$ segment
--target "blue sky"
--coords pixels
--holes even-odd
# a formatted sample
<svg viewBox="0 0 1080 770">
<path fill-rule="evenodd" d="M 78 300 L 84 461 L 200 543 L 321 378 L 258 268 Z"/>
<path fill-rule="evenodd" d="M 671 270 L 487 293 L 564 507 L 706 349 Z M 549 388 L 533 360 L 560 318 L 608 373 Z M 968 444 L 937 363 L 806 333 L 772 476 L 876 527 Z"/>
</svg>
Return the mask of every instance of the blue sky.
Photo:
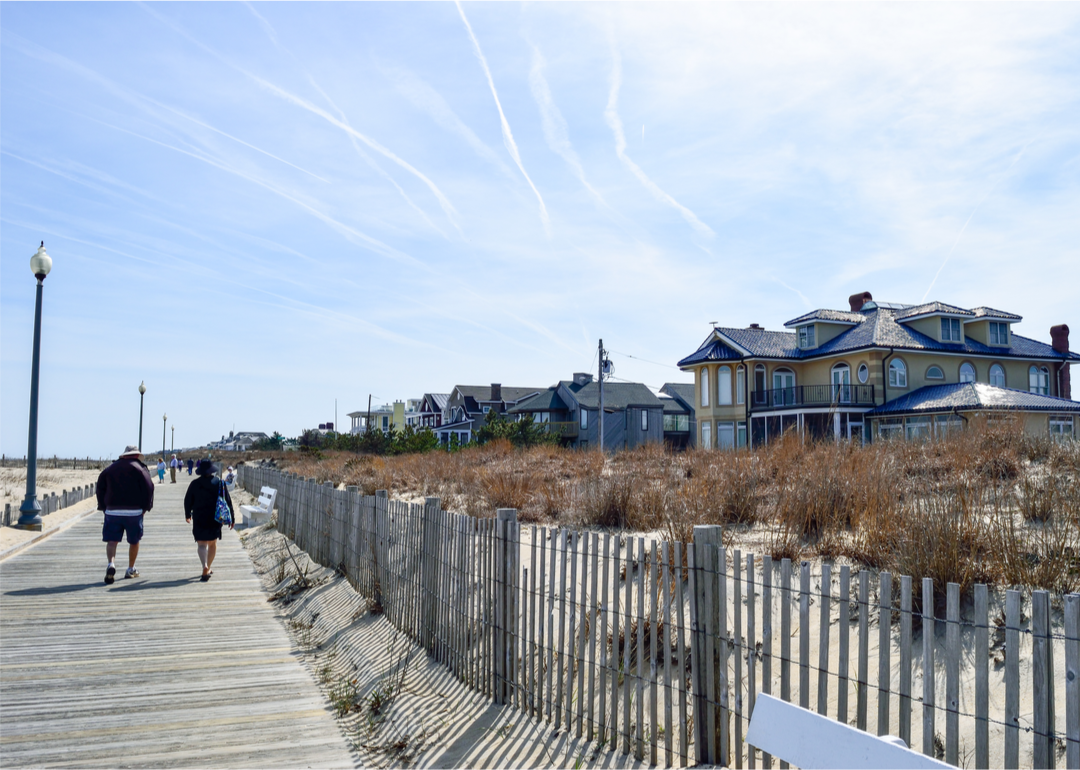
<svg viewBox="0 0 1080 770">
<path fill-rule="evenodd" d="M 467 384 L 546 385 L 594 366 L 598 337 L 612 353 L 616 376 L 655 386 L 688 378 L 672 367 L 704 339 L 711 323 L 773 327 L 814 307 L 845 308 L 847 295 L 868 289 L 879 300 L 990 306 L 1024 315 L 1018 334 L 1049 341 L 1048 327 L 1065 321 L 1080 332 L 1080 7 L 1074 4 L 280 3 L 4 3 L 0 7 L 0 353 L 2 357 L 0 450 L 25 454 L 34 289 L 27 262 L 43 238 L 55 265 L 45 284 L 39 447 L 42 454 L 110 456 L 137 439 L 139 381 L 147 384 L 144 447 L 153 447 L 167 412 L 178 446 L 202 444 L 234 428 L 296 435 L 303 429 L 366 406 Z"/>
</svg>

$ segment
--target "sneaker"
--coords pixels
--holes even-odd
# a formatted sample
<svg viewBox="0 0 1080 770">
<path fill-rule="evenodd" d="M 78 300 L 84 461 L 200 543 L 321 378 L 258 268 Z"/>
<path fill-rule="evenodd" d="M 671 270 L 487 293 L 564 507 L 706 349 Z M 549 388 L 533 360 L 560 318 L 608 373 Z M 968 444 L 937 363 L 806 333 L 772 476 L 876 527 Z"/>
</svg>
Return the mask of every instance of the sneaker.
<svg viewBox="0 0 1080 770">
<path fill-rule="evenodd" d="M 112 584 L 115 579 L 115 575 L 116 571 L 115 566 L 110 564 L 107 568 L 106 574 L 104 580 L 105 584 Z"/>
<path fill-rule="evenodd" d="M 125 578 L 135 578 L 139 577 L 139 571 L 135 568 L 128 568 L 125 574 Z"/>
</svg>

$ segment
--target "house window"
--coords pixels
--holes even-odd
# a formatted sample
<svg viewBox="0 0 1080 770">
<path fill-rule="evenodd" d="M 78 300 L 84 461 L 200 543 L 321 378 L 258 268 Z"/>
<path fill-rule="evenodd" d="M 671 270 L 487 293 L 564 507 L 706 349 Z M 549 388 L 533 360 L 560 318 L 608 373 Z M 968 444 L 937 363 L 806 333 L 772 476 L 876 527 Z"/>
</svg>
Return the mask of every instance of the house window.
<svg viewBox="0 0 1080 770">
<path fill-rule="evenodd" d="M 989 336 L 990 344 L 997 345 L 1008 345 L 1008 324 L 1001 322 L 989 322 Z"/>
<path fill-rule="evenodd" d="M 802 348 L 811 348 L 815 346 L 815 327 L 812 325 L 799 327 L 798 331 L 799 347 Z"/>
<path fill-rule="evenodd" d="M 994 363 L 990 368 L 989 375 L 990 384 L 999 387 L 1005 387 L 1006 385 L 1005 373 L 1003 367 L 999 364 Z"/>
<path fill-rule="evenodd" d="M 705 407 L 709 406 L 709 374 L 707 368 L 701 368 L 700 387 L 700 394 L 701 406 Z"/>
<path fill-rule="evenodd" d="M 588 412 L 584 408 L 580 410 L 580 427 L 583 431 L 588 429 Z"/>
<path fill-rule="evenodd" d="M 928 416 L 918 416 L 916 417 L 907 417 L 905 429 L 906 427 L 905 437 L 909 440 L 922 440 L 930 437 L 931 429 L 931 418 Z"/>
<path fill-rule="evenodd" d="M 717 428 L 716 443 L 717 449 L 729 450 L 734 449 L 735 445 L 734 422 L 717 422 Z"/>
<path fill-rule="evenodd" d="M 491 409 L 491 405 L 484 405 L 482 408 L 483 413 L 485 414 L 489 413 Z"/>
<path fill-rule="evenodd" d="M 869 371 L 868 367 L 866 363 L 861 363 L 858 369 L 858 379 L 861 384 L 865 384 L 868 380 L 869 375 Z"/>
<path fill-rule="evenodd" d="M 701 422 L 701 448 L 706 449 L 711 449 L 710 432 L 710 422 Z"/>
<path fill-rule="evenodd" d="M 718 370 L 718 405 L 730 405 L 732 402 L 731 369 L 729 366 L 721 366 Z"/>
<path fill-rule="evenodd" d="M 938 365 L 932 365 L 927 370 L 926 375 L 926 379 L 931 380 L 944 380 L 944 375 L 943 370 Z"/>
<path fill-rule="evenodd" d="M 902 418 L 884 418 L 879 421 L 878 428 L 878 435 L 879 439 L 886 440 L 900 438 L 903 436 L 904 427 Z"/>
<path fill-rule="evenodd" d="M 935 433 L 938 438 L 943 438 L 952 433 L 959 431 L 963 425 L 963 420 L 959 415 L 953 414 L 948 414 L 944 415 L 937 415 L 935 419 Z"/>
<path fill-rule="evenodd" d="M 1074 417 L 1070 415 L 1051 415 L 1049 418 L 1049 429 L 1051 439 L 1058 441 L 1063 441 L 1074 438 L 1076 434 L 1074 431 Z"/>
<path fill-rule="evenodd" d="M 961 364 L 959 371 L 959 380 L 961 383 L 974 382 L 976 381 L 976 372 L 974 366 L 967 362 Z"/>
<path fill-rule="evenodd" d="M 1049 395 L 1049 370 L 1045 367 L 1030 366 L 1029 371 L 1029 391 L 1041 395 Z"/>
<path fill-rule="evenodd" d="M 941 318 L 941 340 L 944 342 L 962 342 L 961 338 L 960 323 L 959 319 L 951 318 Z"/>
<path fill-rule="evenodd" d="M 831 371 L 831 380 L 833 388 L 832 399 L 841 403 L 850 403 L 851 399 L 850 372 L 850 367 L 845 363 L 835 364 Z"/>
<path fill-rule="evenodd" d="M 785 369 L 778 369 L 773 372 L 773 406 L 795 405 L 795 375 L 791 370 Z"/>
<path fill-rule="evenodd" d="M 641 429 L 644 433 L 648 431 L 648 426 L 649 422 L 648 417 L 648 411 L 643 409 L 641 412 Z"/>
<path fill-rule="evenodd" d="M 745 421 L 739 421 L 737 424 L 737 448 L 745 448 L 747 444 L 747 425 Z"/>
<path fill-rule="evenodd" d="M 736 368 L 736 403 L 741 405 L 745 403 L 745 368 L 741 365 Z"/>
<path fill-rule="evenodd" d="M 903 361 L 899 359 L 893 359 L 889 365 L 889 387 L 907 388 L 907 380 L 906 367 Z"/>
<path fill-rule="evenodd" d="M 389 425 L 389 416 L 385 415 L 382 418 L 382 428 L 384 431 L 388 429 Z"/>
</svg>

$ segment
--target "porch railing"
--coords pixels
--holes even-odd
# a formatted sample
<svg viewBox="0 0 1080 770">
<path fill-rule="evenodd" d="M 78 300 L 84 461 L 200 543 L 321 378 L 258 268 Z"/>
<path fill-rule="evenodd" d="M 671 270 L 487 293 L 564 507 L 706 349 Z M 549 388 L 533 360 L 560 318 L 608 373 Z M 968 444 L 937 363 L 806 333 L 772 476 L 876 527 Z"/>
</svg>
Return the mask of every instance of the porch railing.
<svg viewBox="0 0 1080 770">
<path fill-rule="evenodd" d="M 874 406 L 874 385 L 825 385 L 805 385 L 751 392 L 751 404 L 754 411 L 776 410 L 802 406 Z"/>
</svg>

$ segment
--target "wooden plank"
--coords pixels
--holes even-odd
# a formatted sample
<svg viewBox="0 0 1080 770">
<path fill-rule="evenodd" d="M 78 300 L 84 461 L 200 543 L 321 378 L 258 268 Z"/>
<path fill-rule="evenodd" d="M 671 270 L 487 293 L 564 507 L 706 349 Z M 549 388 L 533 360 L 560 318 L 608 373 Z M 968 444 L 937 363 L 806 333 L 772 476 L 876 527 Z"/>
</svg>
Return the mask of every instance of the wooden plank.
<svg viewBox="0 0 1080 770">
<path fill-rule="evenodd" d="M 547 527 L 540 527 L 539 558 L 539 613 L 537 634 L 539 643 L 537 670 L 537 717 L 542 720 L 549 717 L 550 713 L 547 703 L 547 694 L 549 690 L 545 688 L 546 672 L 550 670 L 550 663 L 545 664 L 545 649 L 550 649 L 550 644 L 546 642 L 545 631 L 549 626 L 548 620 L 549 616 L 548 603 L 546 598 L 549 594 L 547 579 L 547 545 L 549 534 Z"/>
<path fill-rule="evenodd" d="M 632 664 L 631 655 L 632 645 L 631 641 L 632 627 L 632 594 L 634 563 L 634 541 L 632 537 L 627 537 L 626 544 L 625 571 L 625 596 L 623 662 L 622 670 L 623 682 L 623 718 L 622 727 L 623 747 L 622 754 L 629 754 L 631 750 L 630 738 L 631 734 L 631 676 Z"/>
<path fill-rule="evenodd" d="M 659 740 L 658 700 L 657 685 L 658 687 L 657 657 L 659 653 L 658 612 L 659 589 L 658 582 L 658 558 L 656 541 L 652 540 L 650 546 L 650 573 L 649 580 L 650 602 L 649 614 L 651 635 L 650 644 L 649 666 L 650 674 L 650 764 L 655 766 L 657 762 L 657 748 Z"/>
<path fill-rule="evenodd" d="M 1050 616 L 1049 593 L 1045 591 L 1034 591 L 1031 596 L 1032 645 L 1033 749 L 1033 763 L 1036 768 L 1053 768 L 1055 761 L 1055 749 L 1052 733 L 1054 729 L 1053 704 L 1053 680 L 1052 645 L 1050 635 Z"/>
<path fill-rule="evenodd" d="M 1072 770 L 1080 768 L 1080 594 L 1065 595 L 1063 610 L 1064 619 L 1065 685 L 1066 719 L 1066 767 Z"/>
<path fill-rule="evenodd" d="M 764 555 L 762 563 L 762 685 L 761 691 L 765 694 L 772 694 L 772 689 L 773 607 L 772 585 L 773 573 L 773 564 L 771 555 Z M 762 767 L 768 769 L 772 767 L 772 756 L 767 752 L 762 753 Z"/>
<path fill-rule="evenodd" d="M 900 658 L 898 712 L 898 735 L 907 745 L 911 746 L 911 709 L 912 643 L 912 580 L 910 576 L 901 576 Z"/>
<path fill-rule="evenodd" d="M 757 687 L 756 672 L 756 601 L 754 563 L 754 554 L 747 554 L 746 563 L 747 621 L 746 630 L 747 666 L 747 704 L 746 713 L 748 722 L 752 720 L 756 698 Z M 748 745 L 747 749 L 748 759 L 748 767 L 752 769 L 756 767 L 755 749 Z"/>
<path fill-rule="evenodd" d="M 808 709 L 810 704 L 810 654 L 809 650 L 810 634 L 809 611 L 810 587 L 810 566 L 808 561 L 802 561 L 800 567 L 799 618 L 799 706 Z"/>
<path fill-rule="evenodd" d="M 635 686 L 636 708 L 636 732 L 635 757 L 640 761 L 644 756 L 644 742 L 645 726 L 644 715 L 645 693 L 645 635 L 646 619 L 644 603 L 647 589 L 646 582 L 646 553 L 644 537 L 638 537 L 639 566 L 636 591 L 637 597 L 637 645 Z"/>
<path fill-rule="evenodd" d="M 588 606 L 589 628 L 589 664 L 588 701 L 587 721 L 588 725 L 587 740 L 592 741 L 595 736 L 595 729 L 596 719 L 595 708 L 598 659 L 598 627 L 600 620 L 599 595 L 598 591 L 599 581 L 599 533 L 592 533 L 591 558 L 591 589 Z"/>
<path fill-rule="evenodd" d="M 554 721 L 556 728 L 560 727 L 563 722 L 563 709 L 565 678 L 567 614 L 566 610 L 567 574 L 569 542 L 570 535 L 568 529 L 562 528 L 560 535 L 560 569 L 558 585 L 558 640 L 556 650 L 557 660 Z"/>
<path fill-rule="evenodd" d="M 716 525 L 709 529 L 711 540 L 711 560 L 706 582 L 710 616 L 706 625 L 706 651 L 710 705 L 708 709 L 710 756 L 718 757 L 721 763 L 730 763 L 730 721 L 731 717 L 728 666 L 730 658 L 730 637 L 727 619 L 728 597 L 727 555 L 722 539 L 722 529 Z M 719 701 L 719 709 L 714 705 Z M 720 722 L 717 726 L 717 713 Z"/>
<path fill-rule="evenodd" d="M 955 583 L 947 583 L 946 634 L 946 762 L 953 765 L 958 764 L 959 750 L 959 684 L 960 662 L 960 586 Z"/>
<path fill-rule="evenodd" d="M 575 670 L 580 652 L 577 642 L 578 608 L 579 593 L 578 588 L 578 563 L 580 532 L 571 532 L 568 538 L 570 569 L 570 582 L 568 586 L 564 586 L 564 594 L 568 594 L 569 612 L 568 646 L 565 689 L 565 728 L 568 734 L 575 721 L 574 714 L 574 690 Z"/>
<path fill-rule="evenodd" d="M 850 663 L 850 621 L 851 617 L 850 570 L 849 565 L 842 565 L 840 571 L 838 613 L 839 611 L 838 630 L 838 673 L 837 696 L 837 720 L 844 724 L 848 724 L 848 699 L 850 683 L 849 679 Z"/>
<path fill-rule="evenodd" d="M 975 765 L 979 768 L 989 768 L 989 633 L 988 588 L 985 584 L 975 584 L 974 589 L 974 622 L 975 628 L 973 654 L 973 660 L 975 668 L 975 743 Z"/>
<path fill-rule="evenodd" d="M 1008 770 L 1016 770 L 1019 766 L 1019 710 L 1020 692 L 1019 671 L 1020 649 L 1020 618 L 1021 596 L 1018 590 L 1006 590 L 1005 674 L 1004 678 L 1006 691 L 1005 707 L 1004 754 L 1004 767 Z"/>
<path fill-rule="evenodd" d="M 664 725 L 665 747 L 665 766 L 671 768 L 674 762 L 673 701 L 673 692 L 671 662 L 672 658 L 671 649 L 672 636 L 671 631 L 672 618 L 671 614 L 672 584 L 669 543 L 663 540 L 661 548 L 663 599 L 663 612 L 662 621 L 663 625 L 662 646 L 664 666 Z"/>
<path fill-rule="evenodd" d="M 857 688 L 856 724 L 858 730 L 867 730 L 868 684 L 868 629 L 869 607 L 869 574 L 865 569 L 859 572 L 858 602 L 859 610 L 858 633 L 859 638 L 858 661 Z"/>
<path fill-rule="evenodd" d="M 929 578 L 922 578 L 923 608 L 922 618 L 923 652 L 923 711 L 922 752 L 928 756 L 935 756 L 934 748 L 935 730 L 935 680 L 934 647 L 935 632 L 933 580 Z"/>
<path fill-rule="evenodd" d="M 589 545 L 589 536 L 586 532 L 580 543 L 581 579 L 578 591 L 579 598 L 578 607 L 577 673 L 577 723 L 574 737 L 581 738 L 583 731 L 583 722 L 585 715 L 586 692 L 584 679 L 587 660 L 587 653 L 585 635 L 586 626 L 591 625 L 589 617 L 589 607 L 587 586 Z"/>
<path fill-rule="evenodd" d="M 537 540 L 538 528 L 535 524 L 530 526 L 530 546 L 529 577 L 526 583 L 528 587 L 528 653 L 525 686 L 529 694 L 528 713 L 533 719 L 538 718 L 538 693 L 536 663 L 537 657 L 537 625 L 536 606 L 538 545 Z"/>
<path fill-rule="evenodd" d="M 607 740 L 607 697 L 609 668 L 611 664 L 609 653 L 609 646 L 607 638 L 609 626 L 609 598 L 610 565 L 612 558 L 610 534 L 605 532 L 603 538 L 603 551 L 601 571 L 601 583 L 600 614 L 598 634 L 600 642 L 599 703 L 597 737 L 599 745 L 603 746 Z"/>
<path fill-rule="evenodd" d="M 829 653 L 830 639 L 831 607 L 831 564 L 824 562 L 821 569 L 821 589 L 819 599 L 819 644 L 817 694 L 817 713 L 827 716 L 828 696 Z"/>
<path fill-rule="evenodd" d="M 610 715 L 610 742 L 611 750 L 615 751 L 617 747 L 619 707 L 619 691 L 621 664 L 620 660 L 619 641 L 620 634 L 624 633 L 620 627 L 621 615 L 619 601 L 619 588 L 621 568 L 621 546 L 620 537 L 616 536 L 613 540 L 612 547 L 612 592 L 610 613 L 611 627 L 611 651 L 609 660 L 610 666 L 611 688 Z"/>
<path fill-rule="evenodd" d="M 891 650 L 891 618 L 892 586 L 890 573 L 882 572 L 879 577 L 879 650 L 878 673 L 878 706 L 877 735 L 888 735 L 890 731 Z"/>
<path fill-rule="evenodd" d="M 734 737 L 732 749 L 733 757 L 733 765 L 737 770 L 743 767 L 742 757 L 743 749 L 743 720 L 745 715 L 743 709 L 743 662 L 746 651 L 742 639 L 742 555 L 740 549 L 734 549 L 733 554 L 733 626 L 731 630 L 734 662 Z"/>
<path fill-rule="evenodd" d="M 686 657 L 686 646 L 683 573 L 684 557 L 684 545 L 676 541 L 674 549 L 676 613 L 677 619 L 676 633 L 677 637 L 676 642 L 678 669 L 678 698 L 680 731 L 679 736 L 680 757 L 681 767 L 689 766 L 689 740 L 687 718 Z"/>
<path fill-rule="evenodd" d="M 791 562 L 789 558 L 783 558 L 781 562 L 780 598 L 781 608 L 781 629 L 780 633 L 781 649 L 781 670 L 780 674 L 781 700 L 791 702 L 790 686 L 791 638 Z M 790 765 L 781 758 L 779 766 L 782 770 L 786 770 Z"/>
<path fill-rule="evenodd" d="M 688 543 L 686 553 L 689 582 L 689 604 L 690 626 L 689 638 L 693 700 L 693 708 L 692 715 L 694 727 L 695 764 L 713 763 L 708 754 L 708 743 L 706 738 L 705 699 L 705 667 L 702 661 L 704 644 L 701 639 L 698 608 L 704 608 L 704 583 L 698 579 L 697 570 L 699 542 Z"/>
</svg>

